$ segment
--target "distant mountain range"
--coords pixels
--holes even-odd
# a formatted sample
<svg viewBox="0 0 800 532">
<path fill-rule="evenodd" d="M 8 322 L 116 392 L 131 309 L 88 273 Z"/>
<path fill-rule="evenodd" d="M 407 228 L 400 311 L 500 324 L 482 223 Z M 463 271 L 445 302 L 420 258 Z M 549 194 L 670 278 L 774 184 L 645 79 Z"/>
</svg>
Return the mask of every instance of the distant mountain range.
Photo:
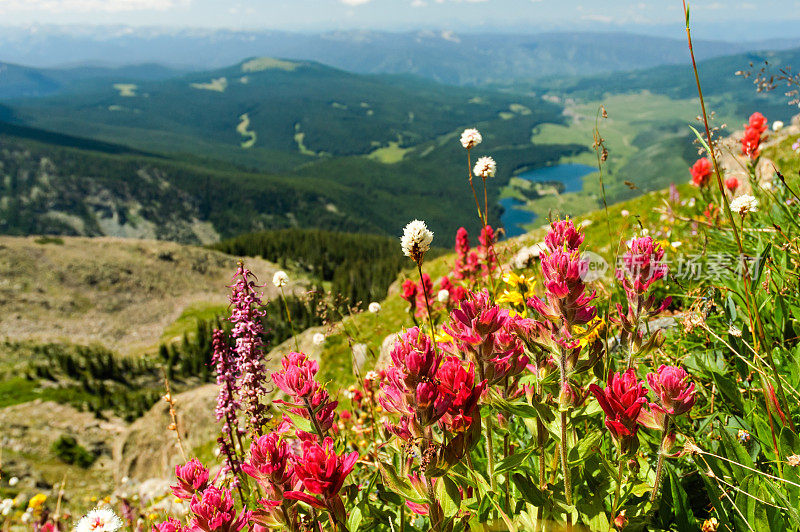
<svg viewBox="0 0 800 532">
<path fill-rule="evenodd" d="M 476 156 L 491 153 L 498 162 L 498 176 L 488 184 L 491 206 L 501 186 L 520 168 L 546 165 L 586 148 L 566 143 L 537 146 L 530 142 L 531 130 L 544 123 L 565 124 L 561 106 L 535 96 L 473 87 L 454 87 L 407 76 L 354 74 L 312 62 L 253 58 L 223 69 L 186 74 L 164 80 L 117 83 L 104 76 L 87 79 L 54 96 L 7 99 L 0 106 L 0 163 L 0 195 L 9 198 L 0 204 L 0 232 L 18 234 L 32 233 L 146 235 L 189 242 L 206 241 L 261 229 L 297 226 L 389 234 L 397 234 L 411 218 L 425 218 L 446 243 L 463 223 L 476 230 L 478 221 L 450 215 L 461 208 L 471 213 L 472 196 L 465 175 L 465 153 L 457 138 L 464 127 L 479 127 L 485 138 Z M 27 80 L 42 80 L 33 69 L 14 69 L 28 73 Z"/>
<path fill-rule="evenodd" d="M 588 75 L 686 62 L 686 44 L 683 40 L 624 33 L 464 34 L 450 31 L 420 31 L 405 33 L 366 31 L 346 31 L 310 34 L 273 31 L 194 30 L 166 30 L 154 28 L 102 27 L 90 28 L 46 28 L 5 28 L 0 34 L 0 61 L 44 67 L 91 64 L 115 66 L 156 62 L 190 70 L 205 70 L 223 67 L 251 56 L 266 56 L 315 61 L 357 73 L 392 73 L 413 74 L 449 84 L 506 84 L 516 81 L 568 75 Z M 694 46 L 699 59 L 765 49 L 776 50 L 800 46 L 799 35 L 757 42 L 697 41 Z"/>
</svg>

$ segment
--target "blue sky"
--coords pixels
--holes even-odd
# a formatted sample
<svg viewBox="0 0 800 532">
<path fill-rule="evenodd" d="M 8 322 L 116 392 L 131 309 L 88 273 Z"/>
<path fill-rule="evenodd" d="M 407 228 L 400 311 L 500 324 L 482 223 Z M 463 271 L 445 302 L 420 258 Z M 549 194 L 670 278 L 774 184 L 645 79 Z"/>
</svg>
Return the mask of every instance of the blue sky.
<svg viewBox="0 0 800 532">
<path fill-rule="evenodd" d="M 336 0 L 0 0 L 0 25 L 56 24 L 99 24 L 152 25 L 174 27 L 218 27 L 252 29 L 273 29 L 311 31 L 359 28 L 363 29 L 404 30 L 423 28 L 437 28 L 461 31 L 514 31 L 639 29 L 644 32 L 653 27 L 681 28 L 681 6 L 678 0 Z M 800 0 L 697 0 L 691 3 L 694 22 L 709 33 L 726 27 L 746 33 L 743 38 L 752 37 L 746 29 L 750 26 L 759 39 L 771 35 L 769 21 L 781 20 L 785 22 L 775 27 L 776 37 L 784 36 L 791 21 L 800 20 Z M 726 39 L 737 38 L 727 34 Z"/>
</svg>

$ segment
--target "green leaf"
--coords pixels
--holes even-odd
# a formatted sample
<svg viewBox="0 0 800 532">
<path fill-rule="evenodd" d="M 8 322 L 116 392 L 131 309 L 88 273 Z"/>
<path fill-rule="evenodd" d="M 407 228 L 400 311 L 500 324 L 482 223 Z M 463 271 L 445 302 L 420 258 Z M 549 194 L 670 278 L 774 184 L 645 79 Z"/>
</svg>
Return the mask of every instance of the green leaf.
<svg viewBox="0 0 800 532">
<path fill-rule="evenodd" d="M 690 125 L 690 128 L 694 133 L 705 150 L 710 153 L 710 150 L 706 141 L 700 133 L 699 133 L 697 129 Z"/>
<path fill-rule="evenodd" d="M 448 517 L 456 515 L 460 507 L 462 498 L 457 485 L 449 477 L 445 476 L 440 478 L 436 481 L 435 494 L 437 499 L 441 506 L 445 516 Z"/>
<path fill-rule="evenodd" d="M 359 529 L 362 519 L 362 513 L 360 507 L 356 506 L 350 513 L 348 520 L 347 527 L 350 532 L 355 532 Z"/>
<path fill-rule="evenodd" d="M 385 485 L 390 489 L 406 498 L 418 503 L 423 503 L 426 501 L 414 489 L 408 481 L 401 479 L 392 465 L 384 463 L 379 463 L 378 466 Z"/>
<path fill-rule="evenodd" d="M 671 468 L 664 468 L 668 470 L 669 486 L 670 488 L 673 506 L 673 510 L 678 530 L 695 530 L 699 529 L 698 525 L 687 500 L 687 493 L 680 484 L 678 477 Z"/>
<path fill-rule="evenodd" d="M 533 447 L 528 450 L 529 451 L 510 455 L 498 463 L 495 467 L 495 474 L 501 474 L 519 467 L 532 455 L 536 452 L 537 448 Z"/>
<path fill-rule="evenodd" d="M 730 402 L 741 413 L 744 409 L 742 400 L 742 396 L 733 380 L 726 375 L 716 372 L 712 372 L 712 376 L 720 392 L 726 400 Z"/>
<path fill-rule="evenodd" d="M 522 495 L 525 500 L 536 507 L 543 507 L 547 499 L 538 487 L 534 485 L 528 477 L 518 473 L 512 474 L 512 481 Z"/>
<path fill-rule="evenodd" d="M 287 414 L 292 421 L 295 428 L 305 432 L 315 432 L 309 420 L 305 418 L 290 411 L 286 411 L 286 416 Z"/>
</svg>

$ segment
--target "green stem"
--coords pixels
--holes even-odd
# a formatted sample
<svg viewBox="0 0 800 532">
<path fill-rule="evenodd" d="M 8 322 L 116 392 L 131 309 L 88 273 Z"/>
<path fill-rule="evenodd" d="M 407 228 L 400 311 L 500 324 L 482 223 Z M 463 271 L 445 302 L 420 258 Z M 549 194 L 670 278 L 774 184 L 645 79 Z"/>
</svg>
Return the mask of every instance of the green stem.
<svg viewBox="0 0 800 532">
<path fill-rule="evenodd" d="M 617 481 L 615 489 L 614 500 L 612 508 L 612 519 L 617 516 L 618 511 L 618 507 L 620 500 L 621 487 L 624 469 L 624 457 L 620 457 L 619 459 Z"/>
<path fill-rule="evenodd" d="M 477 212 L 481 221 L 483 228 L 486 224 L 486 221 L 483 216 L 480 206 L 476 191 L 475 190 L 473 182 L 473 176 L 472 172 L 470 151 L 471 150 L 467 149 L 468 163 L 468 178 L 470 186 L 472 190 L 476 206 Z"/>
<path fill-rule="evenodd" d="M 297 337 L 295 333 L 291 316 L 287 301 L 284 292 L 283 287 L 280 287 L 282 301 L 284 305 L 284 307 L 290 327 L 290 331 L 291 331 L 295 346 L 296 352 L 300 352 Z"/>
<path fill-rule="evenodd" d="M 659 455 L 657 464 L 655 481 L 651 493 L 650 502 L 654 503 L 656 499 L 660 485 L 663 468 L 664 457 L 667 453 L 666 445 L 669 432 L 670 418 L 668 414 L 664 414 L 665 417 L 662 432 L 662 439 L 659 451 Z"/>
<path fill-rule="evenodd" d="M 429 302 L 429 295 L 423 280 L 421 265 L 421 260 L 417 263 L 420 280 L 420 285 L 422 286 L 429 322 L 431 329 L 431 337 L 433 345 L 435 351 L 437 350 L 437 346 L 435 336 L 435 328 L 434 324 L 431 310 Z"/>
<path fill-rule="evenodd" d="M 572 506 L 572 492 L 571 475 L 568 460 L 567 425 L 568 421 L 568 410 L 562 409 L 560 413 L 561 421 L 560 425 L 561 439 L 561 458 L 564 481 L 565 500 L 568 506 Z M 567 381 L 566 372 L 567 354 L 566 349 L 561 348 L 560 373 L 560 389 L 563 389 Z M 572 530 L 571 513 L 568 513 L 566 521 L 566 530 L 569 532 Z"/>
</svg>

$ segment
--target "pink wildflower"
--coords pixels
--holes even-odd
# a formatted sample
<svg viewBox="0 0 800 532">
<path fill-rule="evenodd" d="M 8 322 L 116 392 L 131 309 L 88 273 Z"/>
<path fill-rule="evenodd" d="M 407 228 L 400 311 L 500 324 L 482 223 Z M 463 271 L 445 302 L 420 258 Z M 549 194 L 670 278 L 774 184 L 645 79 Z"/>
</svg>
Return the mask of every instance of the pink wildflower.
<svg viewBox="0 0 800 532">
<path fill-rule="evenodd" d="M 209 472 L 198 459 L 194 458 L 182 466 L 180 465 L 175 465 L 175 475 L 179 483 L 170 487 L 176 497 L 186 500 L 190 500 L 198 491 L 202 492 L 208 486 Z"/>
<path fill-rule="evenodd" d="M 259 433 L 264 422 L 263 415 L 265 407 L 260 398 L 265 394 L 266 372 L 262 361 L 264 357 L 264 346 L 262 338 L 264 331 L 261 319 L 266 313 L 262 310 L 263 304 L 255 289 L 259 287 L 255 283 L 253 275 L 241 262 L 233 279 L 232 292 L 230 300 L 233 307 L 230 320 L 234 325 L 231 335 L 235 340 L 236 361 L 238 365 L 239 387 L 242 401 L 248 412 L 250 425 Z"/>
<path fill-rule="evenodd" d="M 695 385 L 689 379 L 688 375 L 682 367 L 661 365 L 655 373 L 648 373 L 646 377 L 651 390 L 657 395 L 660 403 L 650 403 L 651 408 L 655 411 L 673 416 L 681 415 L 691 410 L 695 401 Z"/>
<path fill-rule="evenodd" d="M 193 495 L 189 508 L 194 516 L 187 530 L 195 532 L 237 532 L 245 526 L 250 516 L 250 512 L 244 511 L 238 515 L 230 491 L 209 486 L 202 493 Z"/>
<path fill-rule="evenodd" d="M 647 402 L 647 395 L 648 391 L 638 379 L 633 369 L 628 369 L 624 374 L 614 373 L 604 390 L 595 384 L 589 385 L 589 390 L 597 399 L 606 416 L 605 424 L 624 455 L 634 451 L 638 448 L 637 432 L 639 427 L 638 418 L 643 407 Z"/>
</svg>

